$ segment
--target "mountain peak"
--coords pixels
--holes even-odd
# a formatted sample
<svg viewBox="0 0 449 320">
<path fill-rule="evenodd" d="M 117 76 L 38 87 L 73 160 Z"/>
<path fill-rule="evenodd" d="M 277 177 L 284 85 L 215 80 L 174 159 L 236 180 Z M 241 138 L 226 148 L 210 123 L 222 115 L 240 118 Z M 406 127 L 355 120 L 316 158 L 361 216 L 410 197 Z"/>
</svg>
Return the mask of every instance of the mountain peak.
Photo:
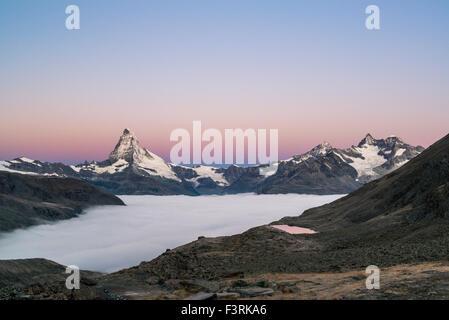
<svg viewBox="0 0 449 320">
<path fill-rule="evenodd" d="M 390 136 L 386 138 L 386 142 L 392 142 L 403 143 L 403 140 L 401 138 L 394 135 L 390 135 Z"/>
<path fill-rule="evenodd" d="M 308 152 L 314 156 L 320 155 L 324 155 L 328 153 L 329 151 L 333 149 L 333 148 L 328 142 L 324 141 L 324 142 L 318 145 Z"/>
<path fill-rule="evenodd" d="M 135 162 L 138 162 L 145 157 L 152 159 L 152 157 L 147 150 L 140 146 L 140 142 L 130 129 L 125 128 L 122 135 L 114 149 L 110 154 L 109 159 L 113 163 L 119 160 L 124 160 L 131 164 Z"/>
<path fill-rule="evenodd" d="M 331 144 L 326 141 L 323 141 L 319 146 L 323 148 L 330 149 L 328 148 L 332 148 Z"/>
<path fill-rule="evenodd" d="M 371 134 L 369 133 L 367 133 L 364 139 L 366 139 L 368 141 L 374 141 L 375 140 Z"/>
<path fill-rule="evenodd" d="M 132 135 L 133 135 L 133 134 L 129 128 L 125 128 L 123 131 L 123 135 L 130 135 L 128 134 Z"/>
<path fill-rule="evenodd" d="M 360 147 L 367 144 L 369 145 L 373 145 L 377 142 L 376 141 L 370 133 L 367 133 L 365 137 L 366 138 L 363 138 L 360 142 L 358 146 Z"/>
</svg>

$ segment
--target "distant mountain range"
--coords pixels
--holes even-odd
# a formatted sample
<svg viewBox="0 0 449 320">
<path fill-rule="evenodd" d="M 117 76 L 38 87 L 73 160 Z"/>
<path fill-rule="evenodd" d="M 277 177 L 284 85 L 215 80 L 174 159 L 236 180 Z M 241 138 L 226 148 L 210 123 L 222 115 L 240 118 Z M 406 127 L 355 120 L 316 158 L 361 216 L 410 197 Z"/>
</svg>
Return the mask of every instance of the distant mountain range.
<svg viewBox="0 0 449 320">
<path fill-rule="evenodd" d="M 347 149 L 335 149 L 329 143 L 325 142 L 317 146 L 307 153 L 295 156 L 287 160 L 279 162 L 276 173 L 268 177 L 257 188 L 258 193 L 287 193 L 291 192 L 319 194 L 349 193 L 357 189 L 364 184 L 380 177 L 400 167 L 422 152 L 424 148 L 420 146 L 415 147 L 405 143 L 399 138 L 394 136 L 378 140 L 367 134 L 357 146 L 353 146 Z"/>
<path fill-rule="evenodd" d="M 378 178 L 400 167 L 425 149 L 420 146 L 414 147 L 395 137 L 377 140 L 369 134 L 356 146 L 346 149 L 337 149 L 325 142 L 306 153 L 275 163 L 250 167 L 243 167 L 232 165 L 227 168 L 219 168 L 201 165 L 193 167 L 171 164 L 141 146 L 137 138 L 129 129 L 125 129 L 114 149 L 107 160 L 100 162 L 87 162 L 74 166 L 57 163 L 42 162 L 23 157 L 8 161 L 0 161 L 0 170 L 26 174 L 78 178 L 86 181 L 105 191 L 116 194 L 192 195 L 238 193 L 246 192 L 273 193 L 339 194 L 351 192 L 366 183 Z"/>
</svg>

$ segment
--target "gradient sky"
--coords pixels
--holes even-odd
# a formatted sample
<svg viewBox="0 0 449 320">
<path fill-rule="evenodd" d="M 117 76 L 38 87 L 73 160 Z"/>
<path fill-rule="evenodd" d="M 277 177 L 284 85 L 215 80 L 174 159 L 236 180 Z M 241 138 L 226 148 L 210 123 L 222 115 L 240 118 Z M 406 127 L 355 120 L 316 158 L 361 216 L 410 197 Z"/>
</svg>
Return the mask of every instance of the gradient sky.
<svg viewBox="0 0 449 320">
<path fill-rule="evenodd" d="M 358 142 L 368 132 L 379 138 L 395 134 L 411 144 L 429 145 L 449 132 L 449 0 L 398 1 L 388 0 L 269 1 L 253 0 L 181 1 L 45 0 L 39 1 L 1 0 L 0 8 L 0 160 L 23 156 L 35 159 L 75 163 L 85 160 L 104 160 L 113 148 L 123 129 L 128 126 L 137 134 L 144 146 L 167 159 L 172 145 L 169 140 L 170 131 L 179 127 L 191 130 L 192 120 L 201 120 L 205 128 L 279 128 L 280 159 L 304 152 L 324 140 L 337 147 L 347 147 Z M 368 31 L 365 27 L 365 7 L 373 3 L 381 9 L 381 31 Z M 79 5 L 81 13 L 81 30 L 68 31 L 65 27 L 65 7 L 71 4 Z"/>
</svg>

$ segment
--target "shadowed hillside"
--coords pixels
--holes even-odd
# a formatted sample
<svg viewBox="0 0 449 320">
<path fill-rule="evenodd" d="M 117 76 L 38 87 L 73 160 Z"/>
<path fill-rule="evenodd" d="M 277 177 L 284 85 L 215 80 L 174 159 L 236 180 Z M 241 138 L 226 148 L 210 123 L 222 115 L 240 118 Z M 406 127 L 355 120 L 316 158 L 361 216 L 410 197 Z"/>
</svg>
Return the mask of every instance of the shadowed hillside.
<svg viewBox="0 0 449 320">
<path fill-rule="evenodd" d="M 17 228 L 21 228 L 41 223 L 47 221 L 52 221 L 71 218 L 77 216 L 85 207 L 96 205 L 125 205 L 118 197 L 106 193 L 83 181 L 72 178 L 58 178 L 42 176 L 27 175 L 0 171 L 0 231 L 10 231 Z"/>
<path fill-rule="evenodd" d="M 396 223 L 404 223 L 410 225 L 449 218 L 449 135 L 427 149 L 407 164 L 386 176 L 378 180 L 373 181 L 347 196 L 324 206 L 307 210 L 300 217 L 292 218 L 284 218 L 280 222 L 292 225 L 299 225 L 312 227 L 319 231 L 330 231 L 348 227 L 365 225 L 376 229 L 380 229 Z"/>
</svg>

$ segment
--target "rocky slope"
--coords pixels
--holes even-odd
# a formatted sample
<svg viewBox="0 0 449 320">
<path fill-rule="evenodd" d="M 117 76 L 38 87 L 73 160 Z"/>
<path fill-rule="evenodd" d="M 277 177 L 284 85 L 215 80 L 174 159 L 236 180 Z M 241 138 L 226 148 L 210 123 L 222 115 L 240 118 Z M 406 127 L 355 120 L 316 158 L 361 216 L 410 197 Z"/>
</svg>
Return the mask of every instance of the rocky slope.
<svg viewBox="0 0 449 320">
<path fill-rule="evenodd" d="M 240 167 L 233 164 L 227 168 L 218 168 L 202 165 L 191 167 L 176 165 L 165 162 L 162 158 L 142 147 L 136 137 L 129 129 L 125 129 L 116 146 L 107 160 L 100 162 L 87 162 L 71 167 L 60 163 L 46 163 L 21 157 L 10 161 L 0 161 L 0 170 L 33 174 L 61 176 L 80 178 L 108 192 L 116 194 L 147 194 L 166 195 L 183 194 L 190 195 L 250 192 L 271 193 L 343 194 L 355 190 L 367 182 L 380 177 L 404 164 L 422 151 L 423 147 L 413 147 L 394 137 L 377 140 L 368 134 L 358 145 L 345 150 L 334 148 L 325 142 L 306 153 L 269 165 L 262 165 L 251 167 Z"/>
<path fill-rule="evenodd" d="M 84 209 L 89 206 L 98 205 L 125 205 L 118 197 L 106 193 L 83 181 L 72 178 L 67 178 L 51 177 L 36 175 L 27 175 L 9 172 L 0 171 L 0 232 L 9 231 L 17 228 L 21 228 L 41 223 L 47 221 L 52 221 L 71 218 L 77 216 Z"/>
<path fill-rule="evenodd" d="M 66 267 L 52 261 L 44 259 L 19 259 L 15 260 L 0 260 L 0 300 L 51 299 L 65 300 L 70 299 L 108 299 L 109 297 L 104 291 L 94 286 L 98 283 L 94 280 L 102 276 L 100 273 L 82 270 L 80 272 L 80 290 L 73 291 L 66 289 L 65 284 L 66 278 L 70 275 L 65 273 Z"/>
<path fill-rule="evenodd" d="M 447 261 L 417 264 L 401 265 L 381 269 L 380 290 L 367 290 L 365 283 L 367 276 L 364 270 L 359 269 L 336 273 L 270 273 L 246 276 L 241 273 L 230 273 L 220 278 L 209 280 L 187 279 L 171 279 L 167 280 L 150 277 L 138 279 L 121 277 L 120 274 L 110 275 L 81 270 L 80 290 L 68 290 L 65 286 L 65 267 L 54 262 L 43 259 L 23 259 L 19 260 L 0 260 L 0 300 L 142 300 L 204 300 L 208 299 L 227 300 L 253 299 L 262 300 L 331 300 L 405 300 L 432 300 L 449 299 L 449 265 Z"/>
</svg>

